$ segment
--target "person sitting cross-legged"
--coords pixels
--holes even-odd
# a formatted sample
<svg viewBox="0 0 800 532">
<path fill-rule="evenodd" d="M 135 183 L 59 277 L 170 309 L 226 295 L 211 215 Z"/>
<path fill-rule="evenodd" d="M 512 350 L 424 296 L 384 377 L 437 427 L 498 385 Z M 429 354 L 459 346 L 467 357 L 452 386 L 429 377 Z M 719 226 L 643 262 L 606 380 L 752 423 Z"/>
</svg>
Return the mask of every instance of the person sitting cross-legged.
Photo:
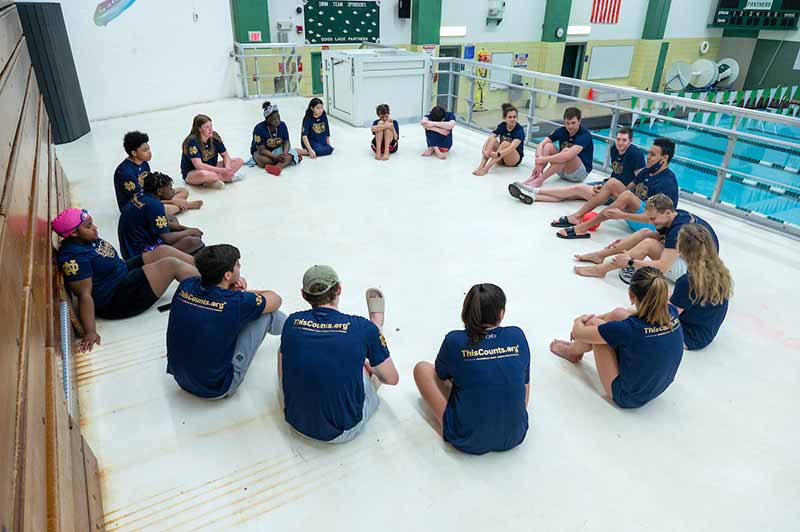
<svg viewBox="0 0 800 532">
<path fill-rule="evenodd" d="M 686 263 L 679 255 L 677 248 L 678 238 L 681 228 L 687 224 L 701 224 L 708 230 L 718 251 L 719 242 L 711 226 L 703 219 L 686 211 L 674 208 L 672 200 L 664 194 L 658 194 L 648 199 L 644 214 L 656 230 L 642 229 L 630 236 L 616 241 L 605 248 L 595 252 L 575 256 L 576 260 L 597 263 L 593 266 L 575 267 L 574 270 L 578 275 L 592 277 L 603 277 L 612 270 L 621 269 L 620 278 L 625 282 L 629 282 L 635 270 L 644 266 L 653 266 L 663 272 L 668 279 L 674 282 L 688 271 Z M 604 260 L 609 257 L 613 258 L 609 261 Z"/>
<path fill-rule="evenodd" d="M 331 443 L 343 443 L 351 440 L 363 431 L 369 419 L 380 406 L 376 388 L 381 384 L 397 385 L 399 377 L 381 330 L 384 318 L 385 302 L 382 293 L 376 289 L 369 289 L 366 294 L 370 320 L 338 311 L 342 288 L 337 273 L 329 266 L 315 265 L 304 273 L 301 295 L 311 306 L 310 310 L 293 313 L 288 318 L 283 330 L 278 358 L 278 375 L 281 380 L 286 422 L 297 432 L 309 438 Z"/>
<path fill-rule="evenodd" d="M 133 197 L 121 212 L 118 224 L 118 234 L 122 256 L 126 260 L 154 249 L 160 245 L 168 245 L 186 253 L 193 254 L 203 247 L 202 233 L 199 229 L 186 227 L 177 222 L 174 216 L 168 216 L 165 211 L 164 200 L 169 200 L 174 194 L 171 178 L 165 174 L 154 172 L 145 174 L 141 192 Z"/>
<path fill-rule="evenodd" d="M 205 247 L 195 259 L 199 275 L 183 280 L 173 296 L 167 332 L 167 371 L 182 389 L 200 398 L 219 399 L 231 396 L 240 386 L 260 346 L 268 333 L 275 336 L 280 335 L 286 316 L 280 309 L 282 298 L 272 290 L 248 290 L 247 283 L 241 275 L 240 253 L 236 247 L 224 243 Z"/>
<path fill-rule="evenodd" d="M 679 190 L 676 176 L 668 167 L 674 155 L 675 145 L 672 140 L 661 137 L 655 139 L 647 155 L 647 167 L 640 170 L 628 186 L 629 190 L 622 191 L 610 206 L 604 209 L 592 219 L 570 226 L 573 220 L 563 217 L 550 223 L 554 227 L 564 227 L 555 234 L 561 239 L 590 238 L 589 228 L 600 225 L 606 221 L 615 219 L 624 220 L 633 231 L 644 229 L 655 230 L 644 213 L 645 202 L 651 197 L 660 193 L 670 197 L 674 206 L 678 206 Z M 583 207 L 585 209 L 596 200 Z"/>
</svg>

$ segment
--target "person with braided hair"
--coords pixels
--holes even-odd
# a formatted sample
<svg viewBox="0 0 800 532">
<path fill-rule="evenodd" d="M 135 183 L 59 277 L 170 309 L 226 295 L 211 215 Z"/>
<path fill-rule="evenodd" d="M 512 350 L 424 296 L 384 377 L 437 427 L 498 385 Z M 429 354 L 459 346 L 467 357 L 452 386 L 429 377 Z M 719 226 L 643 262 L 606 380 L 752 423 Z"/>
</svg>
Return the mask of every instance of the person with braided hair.
<svg viewBox="0 0 800 532">
<path fill-rule="evenodd" d="M 574 364 L 579 363 L 586 352 L 593 351 L 598 375 L 606 395 L 620 408 L 639 408 L 663 393 L 673 381 L 683 356 L 684 336 L 677 310 L 669 301 L 669 287 L 663 273 L 655 267 L 645 266 L 636 271 L 631 279 L 628 295 L 634 309 L 619 308 L 602 315 L 581 315 L 574 320 L 570 341 L 555 339 L 550 343 L 550 351 Z"/>
<path fill-rule="evenodd" d="M 678 235 L 677 245 L 679 253 L 687 265 L 687 273 L 677 279 L 670 301 L 678 310 L 685 337 L 685 347 L 690 350 L 702 349 L 712 342 L 726 316 L 733 283 L 730 272 L 719 257 L 713 236 L 703 225 L 692 223 L 683 226 Z"/>
<path fill-rule="evenodd" d="M 484 283 L 473 286 L 467 294 L 462 307 L 462 318 L 465 328 L 447 333 L 434 363 L 420 362 L 414 367 L 414 378 L 420 394 L 433 413 L 444 440 L 463 452 L 474 454 L 508 450 L 522 443 L 529 428 L 527 408 L 530 392 L 530 351 L 524 332 L 517 326 L 500 326 L 505 315 L 506 297 L 502 289 L 494 284 Z"/>
<path fill-rule="evenodd" d="M 170 176 L 156 171 L 144 174 L 142 191 L 133 197 L 123 209 L 118 222 L 118 235 L 122 256 L 126 260 L 154 249 L 162 244 L 166 244 L 186 253 L 193 254 L 200 250 L 204 245 L 201 238 L 203 233 L 199 229 L 182 226 L 174 217 L 167 215 L 163 201 L 174 197 L 173 181 Z"/>
</svg>

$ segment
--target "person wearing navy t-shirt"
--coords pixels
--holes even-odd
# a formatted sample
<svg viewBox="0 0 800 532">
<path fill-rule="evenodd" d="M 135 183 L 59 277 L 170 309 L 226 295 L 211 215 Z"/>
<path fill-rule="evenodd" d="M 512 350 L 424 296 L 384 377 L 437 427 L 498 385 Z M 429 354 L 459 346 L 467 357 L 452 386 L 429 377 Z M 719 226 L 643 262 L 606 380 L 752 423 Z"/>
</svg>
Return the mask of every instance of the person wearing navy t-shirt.
<svg viewBox="0 0 800 532">
<path fill-rule="evenodd" d="M 298 164 L 302 159 L 298 151 L 292 148 L 287 125 L 282 121 L 277 104 L 267 101 L 262 104 L 262 112 L 264 120 L 255 125 L 253 130 L 250 149 L 251 155 L 258 166 L 265 169 L 267 173 L 277 176 L 281 174 L 282 170 L 288 166 Z"/>
<path fill-rule="evenodd" d="M 183 280 L 173 296 L 167 332 L 167 371 L 182 389 L 201 398 L 216 399 L 228 397 L 239 388 L 259 348 L 267 334 L 279 335 L 286 317 L 279 309 L 283 300 L 272 290 L 248 290 L 246 281 L 240 274 L 240 253 L 236 247 L 226 244 L 207 246 L 195 258 L 199 275 Z"/>
<path fill-rule="evenodd" d="M 377 160 L 388 160 L 391 154 L 396 153 L 399 147 L 399 123 L 390 117 L 390 108 L 388 104 L 380 104 L 376 108 L 377 119 L 373 121 L 371 128 L 373 135 L 371 143 L 371 149 L 375 154 L 374 158 Z"/>
<path fill-rule="evenodd" d="M 85 210 L 70 207 L 51 221 L 51 229 L 63 238 L 59 247 L 57 261 L 67 286 L 78 298 L 79 315 L 85 330 L 80 346 L 82 351 L 90 351 L 95 344 L 100 344 L 100 337 L 97 333 L 95 315 L 108 319 L 121 319 L 138 315 L 152 306 L 166 290 L 173 280 L 181 280 L 197 274 L 192 257 L 173 248 L 164 246 L 125 261 L 120 258 L 112 245 L 101 239 L 89 213 Z"/>
<path fill-rule="evenodd" d="M 297 153 L 302 156 L 308 156 L 313 159 L 319 156 L 323 156 L 330 155 L 334 150 L 330 143 L 331 132 L 327 116 L 321 98 L 314 97 L 310 101 L 302 122 L 301 135 L 301 144 L 304 148 L 298 149 Z"/>
<path fill-rule="evenodd" d="M 278 374 L 281 381 L 286 422 L 297 432 L 309 438 L 331 443 L 343 443 L 351 440 L 361 433 L 379 405 L 377 387 L 381 384 L 397 385 L 399 377 L 381 331 L 385 310 L 385 301 L 380 290 L 372 288 L 366 294 L 370 319 L 342 313 L 338 309 L 342 289 L 337 273 L 329 266 L 317 265 L 308 269 L 303 276 L 302 297 L 311 305 L 311 309 L 291 314 L 284 325 L 278 357 Z"/>
<path fill-rule="evenodd" d="M 610 205 L 593 218 L 573 226 L 566 226 L 572 221 L 559 219 L 550 224 L 555 227 L 564 227 L 555 234 L 561 239 L 590 238 L 589 227 L 598 226 L 608 220 L 624 220 L 633 231 L 647 230 L 652 231 L 656 228 L 649 222 L 644 210 L 647 199 L 658 194 L 665 194 L 671 198 L 675 206 L 678 202 L 679 189 L 676 176 L 669 167 L 675 152 L 675 144 L 671 139 L 660 137 L 655 139 L 647 154 L 647 167 L 641 169 L 625 191 L 620 194 Z"/>
<path fill-rule="evenodd" d="M 688 271 L 686 263 L 679 255 L 677 248 L 678 233 L 685 224 L 701 224 L 708 230 L 717 249 L 719 245 L 715 232 L 705 220 L 686 211 L 674 208 L 671 198 L 663 194 L 658 194 L 648 199 L 645 209 L 645 215 L 656 230 L 643 229 L 596 252 L 575 256 L 579 260 L 598 263 L 594 266 L 584 267 L 576 267 L 575 272 L 580 275 L 594 277 L 604 277 L 607 273 L 620 268 L 620 277 L 624 282 L 628 282 L 636 269 L 645 266 L 653 266 L 662 271 L 669 280 L 674 282 Z M 613 257 L 610 261 L 604 262 L 607 257 Z"/>
<path fill-rule="evenodd" d="M 115 170 L 114 179 L 115 194 L 120 212 L 132 197 L 140 192 L 145 173 L 151 172 L 149 162 L 152 158 L 148 135 L 138 131 L 133 131 L 125 134 L 123 141 L 123 145 L 128 157 L 121 162 Z M 173 216 L 183 211 L 202 207 L 203 202 L 199 200 L 187 201 L 189 191 L 183 187 L 174 189 L 174 196 L 169 200 L 163 200 L 167 214 Z"/>
<path fill-rule="evenodd" d="M 678 310 L 684 334 L 686 348 L 690 350 L 702 349 L 710 344 L 716 336 L 727 314 L 729 300 L 732 295 L 733 281 L 729 270 L 719 257 L 717 244 L 711 232 L 703 225 L 696 222 L 682 225 L 678 235 L 677 247 L 680 255 L 687 265 L 687 273 L 677 279 L 670 301 Z"/>
<path fill-rule="evenodd" d="M 202 233 L 199 229 L 186 227 L 180 224 L 173 218 L 167 216 L 163 202 L 173 197 L 172 179 L 167 175 L 157 172 L 151 172 L 144 177 L 142 191 L 132 198 L 122 211 L 118 223 L 118 234 L 122 256 L 126 260 L 154 249 L 160 245 L 165 244 L 192 255 L 204 245 L 201 239 Z"/>
<path fill-rule="evenodd" d="M 517 446 L 524 440 L 529 424 L 527 410 L 530 388 L 530 351 L 525 335 L 519 327 L 501 325 L 505 312 L 506 297 L 502 290 L 494 284 L 484 283 L 472 287 L 465 297 L 461 315 L 466 329 L 453 331 L 446 335 L 434 363 L 420 362 L 414 368 L 414 378 L 421 395 L 433 413 L 445 440 L 461 451 L 472 454 L 482 454 L 493 451 L 505 451 Z"/>
<path fill-rule="evenodd" d="M 556 227 L 571 226 L 580 223 L 584 215 L 600 205 L 608 204 L 626 190 L 632 188 L 631 182 L 636 172 L 645 166 L 644 156 L 639 148 L 632 144 L 633 132 L 630 127 L 625 126 L 618 129 L 614 143 L 610 148 L 611 176 L 602 183 L 576 184 L 564 187 L 537 188 L 518 182 L 510 184 L 508 188 L 510 194 L 529 206 L 535 202 L 559 202 L 567 200 L 583 200 L 587 202 L 578 211 L 553 221 L 551 225 Z"/>
<path fill-rule="evenodd" d="M 585 353 L 593 351 L 598 374 L 606 395 L 620 408 L 638 408 L 662 394 L 674 380 L 683 355 L 684 336 L 677 310 L 669 302 L 668 283 L 659 269 L 651 267 L 642 267 L 633 275 L 629 289 L 629 298 L 635 308 L 632 312 L 623 308 L 619 308 L 602 316 L 582 315 L 574 320 L 571 341 L 555 339 L 549 347 L 553 353 L 573 363 L 579 363 Z"/>
<path fill-rule="evenodd" d="M 427 157 L 434 155 L 440 159 L 446 159 L 448 151 L 452 148 L 453 142 L 453 132 L 456 122 L 454 114 L 446 111 L 442 106 L 435 106 L 423 119 L 420 123 L 425 132 L 426 138 L 427 148 L 421 155 Z"/>
<path fill-rule="evenodd" d="M 182 144 L 181 173 L 184 180 L 191 185 L 202 186 L 218 189 L 223 189 L 226 183 L 232 183 L 242 179 L 242 175 L 239 171 L 244 164 L 242 158 L 231 158 L 219 134 L 214 130 L 211 118 L 206 115 L 200 114 L 194 117 L 191 131 Z"/>
<path fill-rule="evenodd" d="M 524 157 L 525 129 L 518 122 L 518 111 L 515 106 L 509 103 L 501 105 L 503 120 L 487 138 L 482 148 L 482 156 L 479 165 L 472 173 L 479 176 L 486 175 L 491 168 L 496 165 L 515 167 L 520 165 Z"/>
</svg>

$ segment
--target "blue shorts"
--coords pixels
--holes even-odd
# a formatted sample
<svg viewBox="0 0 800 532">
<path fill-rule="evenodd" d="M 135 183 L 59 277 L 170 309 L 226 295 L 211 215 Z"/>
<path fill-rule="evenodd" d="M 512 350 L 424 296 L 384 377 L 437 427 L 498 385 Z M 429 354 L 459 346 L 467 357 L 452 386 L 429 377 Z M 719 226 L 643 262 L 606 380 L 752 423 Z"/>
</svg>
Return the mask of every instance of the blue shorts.
<svg viewBox="0 0 800 532">
<path fill-rule="evenodd" d="M 611 382 L 612 400 L 618 407 L 626 409 L 635 408 L 639 408 L 646 403 L 632 399 L 628 395 L 622 388 L 619 376 L 618 376 Z"/>
<path fill-rule="evenodd" d="M 629 227 L 635 232 L 641 229 L 648 229 L 654 231 L 658 230 L 653 225 L 635 221 L 625 220 Z M 640 206 L 636 213 L 637 214 L 643 214 L 645 211 L 645 201 L 640 200 Z"/>
</svg>

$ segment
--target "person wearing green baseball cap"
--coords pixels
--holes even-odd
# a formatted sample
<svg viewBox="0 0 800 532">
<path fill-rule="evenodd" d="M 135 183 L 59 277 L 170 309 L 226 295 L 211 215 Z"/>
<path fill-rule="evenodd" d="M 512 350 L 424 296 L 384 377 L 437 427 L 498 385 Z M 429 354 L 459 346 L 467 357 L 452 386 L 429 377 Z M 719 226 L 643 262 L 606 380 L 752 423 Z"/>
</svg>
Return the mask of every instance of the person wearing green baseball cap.
<svg viewBox="0 0 800 532">
<path fill-rule="evenodd" d="M 385 300 L 380 290 L 371 287 L 366 293 L 369 319 L 360 316 L 344 314 L 338 310 L 342 288 L 338 275 L 329 265 L 314 265 L 303 275 L 302 296 L 312 309 L 291 314 L 284 325 L 278 357 L 278 370 L 283 392 L 285 419 L 294 430 L 307 437 L 332 443 L 343 443 L 351 440 L 362 432 L 368 420 L 378 407 L 377 387 L 381 384 L 397 385 L 399 378 L 382 331 L 385 309 Z"/>
</svg>

